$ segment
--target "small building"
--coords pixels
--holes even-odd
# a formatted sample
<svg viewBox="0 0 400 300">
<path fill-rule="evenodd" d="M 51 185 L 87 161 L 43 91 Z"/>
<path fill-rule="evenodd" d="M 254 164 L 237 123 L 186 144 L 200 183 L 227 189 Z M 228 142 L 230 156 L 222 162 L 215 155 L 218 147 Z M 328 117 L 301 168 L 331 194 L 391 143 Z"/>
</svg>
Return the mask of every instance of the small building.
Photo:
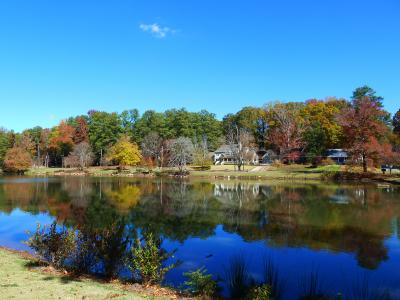
<svg viewBox="0 0 400 300">
<path fill-rule="evenodd" d="M 214 151 L 213 158 L 213 160 L 215 165 L 219 164 L 230 163 L 234 163 L 234 158 L 232 150 L 230 146 L 228 145 L 223 145 L 218 148 L 218 149 Z"/>
<path fill-rule="evenodd" d="M 338 164 L 345 164 L 348 158 L 348 154 L 345 150 L 341 149 L 329 149 L 328 148 L 326 157 L 332 160 Z"/>
<path fill-rule="evenodd" d="M 238 151 L 238 145 L 237 144 L 233 145 L 224 145 L 220 146 L 217 150 L 214 151 L 213 157 L 213 161 L 215 165 L 231 164 L 235 164 L 235 152 Z M 254 164 L 252 165 L 258 164 L 258 157 L 256 151 L 253 149 L 248 147 L 244 147 L 243 152 L 244 150 L 243 157 L 244 159 L 246 164 Z"/>
<path fill-rule="evenodd" d="M 259 164 L 266 165 L 272 164 L 273 162 L 279 158 L 274 151 L 270 150 L 265 150 L 264 148 L 260 148 L 257 152 L 257 153 L 259 160 Z"/>
</svg>

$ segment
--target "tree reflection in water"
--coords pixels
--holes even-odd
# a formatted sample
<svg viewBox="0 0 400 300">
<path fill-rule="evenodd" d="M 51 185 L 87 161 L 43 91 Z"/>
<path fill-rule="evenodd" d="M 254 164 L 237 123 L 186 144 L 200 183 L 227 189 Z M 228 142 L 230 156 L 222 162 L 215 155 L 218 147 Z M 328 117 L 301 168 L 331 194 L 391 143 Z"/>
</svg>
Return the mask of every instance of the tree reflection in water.
<svg viewBox="0 0 400 300">
<path fill-rule="evenodd" d="M 264 184 L 254 181 L 220 181 L 152 179 L 96 178 L 70 178 L 22 182 L 12 179 L 5 179 L 0 182 L 0 210 L 7 214 L 18 208 L 29 213 L 47 212 L 59 222 L 76 227 L 82 236 L 82 253 L 79 264 L 83 270 L 93 270 L 111 277 L 121 272 L 121 258 L 138 230 L 148 230 L 171 241 L 183 243 L 189 238 L 197 237 L 203 239 L 215 236 L 218 225 L 222 225 L 225 232 L 239 234 L 245 242 L 265 241 L 267 247 L 277 248 L 286 247 L 305 247 L 309 249 L 353 253 L 362 268 L 375 269 L 389 257 L 384 241 L 394 232 L 398 232 L 397 218 L 400 214 L 399 188 L 378 189 L 375 185 L 355 185 L 276 183 Z"/>
</svg>

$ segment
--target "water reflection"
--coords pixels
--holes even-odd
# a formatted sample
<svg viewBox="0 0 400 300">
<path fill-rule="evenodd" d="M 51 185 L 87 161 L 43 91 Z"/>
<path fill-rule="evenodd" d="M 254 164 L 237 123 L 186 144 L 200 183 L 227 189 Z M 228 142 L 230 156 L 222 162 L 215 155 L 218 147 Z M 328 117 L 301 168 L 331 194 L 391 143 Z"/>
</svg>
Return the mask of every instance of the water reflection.
<svg viewBox="0 0 400 300">
<path fill-rule="evenodd" d="M 224 233 L 237 235 L 250 247 L 255 242 L 264 244 L 265 249 L 305 248 L 315 252 L 328 250 L 332 253 L 347 253 L 354 256 L 361 269 L 377 270 L 383 262 L 390 262 L 389 248 L 384 242 L 393 234 L 398 235 L 400 208 L 399 198 L 400 190 L 393 186 L 378 188 L 375 184 L 349 185 L 260 183 L 249 181 L 226 181 L 210 182 L 199 180 L 187 180 L 179 181 L 160 179 L 66 178 L 46 180 L 26 180 L 7 178 L 0 181 L 0 210 L 8 215 L 17 208 L 31 214 L 47 213 L 60 223 L 76 226 L 85 237 L 86 245 L 81 245 L 94 250 L 82 255 L 82 268 L 95 270 L 108 276 L 114 276 L 120 271 L 122 255 L 137 230 L 148 230 L 166 238 L 171 245 L 178 246 L 198 237 L 206 243 L 209 238 L 220 238 L 219 227 Z M 100 257 L 104 264 L 94 266 L 95 257 Z M 7 243 L 0 235 L 0 244 Z M 189 257 L 189 253 L 183 253 L 181 257 Z M 182 245 L 181 252 L 186 250 Z M 233 245 L 231 253 L 235 250 Z"/>
</svg>

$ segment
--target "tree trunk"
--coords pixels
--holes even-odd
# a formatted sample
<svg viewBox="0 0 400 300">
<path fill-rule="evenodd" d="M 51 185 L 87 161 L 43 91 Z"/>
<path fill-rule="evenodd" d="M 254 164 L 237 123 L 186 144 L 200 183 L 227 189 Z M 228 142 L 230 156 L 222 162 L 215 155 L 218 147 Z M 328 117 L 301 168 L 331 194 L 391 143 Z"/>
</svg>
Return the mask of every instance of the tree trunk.
<svg viewBox="0 0 400 300">
<path fill-rule="evenodd" d="M 367 169 L 367 162 L 366 155 L 364 154 L 362 155 L 363 167 L 363 171 L 365 174 L 368 170 Z"/>
</svg>

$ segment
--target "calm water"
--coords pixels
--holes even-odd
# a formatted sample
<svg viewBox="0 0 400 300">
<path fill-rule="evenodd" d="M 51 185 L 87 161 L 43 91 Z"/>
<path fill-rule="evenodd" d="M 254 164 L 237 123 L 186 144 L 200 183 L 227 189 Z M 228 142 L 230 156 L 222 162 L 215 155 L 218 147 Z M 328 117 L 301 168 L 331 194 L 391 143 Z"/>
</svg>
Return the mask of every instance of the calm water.
<svg viewBox="0 0 400 300">
<path fill-rule="evenodd" d="M 27 238 L 26 230 L 34 231 L 37 223 L 48 224 L 53 221 L 86 230 L 90 229 L 118 240 L 125 240 L 130 230 L 151 230 L 164 238 L 163 246 L 168 249 L 177 249 L 175 258 L 182 260 L 182 265 L 167 274 L 166 282 L 179 286 L 184 280 L 181 273 L 205 266 L 213 275 L 223 277 L 230 260 L 239 254 L 245 257 L 252 275 L 256 279 L 262 279 L 262 266 L 265 259 L 272 259 L 284 279 L 284 299 L 295 299 L 307 275 L 313 272 L 318 274 L 323 289 L 328 292 L 357 293 L 361 286 L 367 285 L 369 289 L 389 291 L 393 295 L 400 293 L 400 245 L 399 241 L 400 215 L 400 187 L 371 184 L 355 185 L 274 183 L 251 181 L 219 181 L 211 182 L 198 180 L 178 181 L 155 179 L 73 178 L 47 178 L 33 179 L 21 178 L 0 178 L 0 245 L 23 250 L 29 250 L 22 242 Z"/>
</svg>

